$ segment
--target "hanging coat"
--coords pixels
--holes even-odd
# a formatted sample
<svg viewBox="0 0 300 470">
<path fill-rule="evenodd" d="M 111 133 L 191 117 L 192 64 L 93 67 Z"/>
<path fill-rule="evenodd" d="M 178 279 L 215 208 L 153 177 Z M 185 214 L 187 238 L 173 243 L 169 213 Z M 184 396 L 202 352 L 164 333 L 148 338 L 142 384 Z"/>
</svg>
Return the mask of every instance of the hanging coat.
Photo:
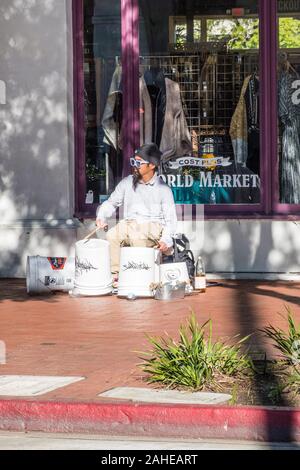
<svg viewBox="0 0 300 470">
<path fill-rule="evenodd" d="M 121 102 L 122 90 L 121 84 L 122 80 L 122 67 L 118 65 L 117 66 L 114 72 L 105 107 L 102 120 L 102 125 L 105 135 L 104 142 L 110 145 L 116 150 L 121 147 L 120 128 L 121 123 L 118 122 L 117 115 L 119 114 L 117 108 L 119 103 Z"/>
<path fill-rule="evenodd" d="M 246 107 L 245 96 L 250 80 L 251 76 L 247 76 L 245 80 L 242 88 L 240 98 L 238 104 L 234 113 L 232 119 L 229 132 L 231 137 L 234 154 L 236 163 L 245 166 L 247 161 L 248 155 L 248 138 L 247 115 L 247 111 Z"/>
<path fill-rule="evenodd" d="M 156 132 L 155 128 L 159 123 L 156 117 L 158 112 L 162 110 L 161 106 L 163 106 L 164 112 L 163 125 L 162 131 L 159 133 L 161 137 L 159 147 L 163 155 L 162 160 L 164 161 L 190 153 L 192 149 L 191 138 L 184 112 L 182 104 L 179 84 L 165 77 L 165 98 L 162 93 L 162 100 L 157 101 L 160 110 L 152 103 L 148 89 L 144 77 L 142 76 L 139 83 L 140 99 L 140 144 L 155 142 L 155 137 L 158 133 Z M 117 99 L 117 94 L 121 92 L 121 67 L 118 66 L 113 77 L 103 117 L 102 124 L 107 142 L 115 148 L 118 146 L 118 134 L 117 123 L 114 118 Z"/>
</svg>

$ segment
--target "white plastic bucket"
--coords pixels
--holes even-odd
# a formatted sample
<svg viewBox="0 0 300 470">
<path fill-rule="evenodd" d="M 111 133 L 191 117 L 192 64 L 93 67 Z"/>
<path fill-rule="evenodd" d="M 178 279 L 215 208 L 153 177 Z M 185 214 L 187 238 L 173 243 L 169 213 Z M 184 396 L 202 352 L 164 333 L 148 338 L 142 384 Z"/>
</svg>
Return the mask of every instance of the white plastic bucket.
<svg viewBox="0 0 300 470">
<path fill-rule="evenodd" d="M 163 284 L 177 281 L 181 283 L 187 282 L 185 283 L 189 286 L 190 282 L 186 263 L 168 263 L 166 264 L 161 264 L 160 267 L 160 282 Z"/>
<path fill-rule="evenodd" d="M 110 294 L 112 291 L 112 280 L 110 258 L 110 246 L 107 241 L 98 239 L 92 239 L 88 240 L 83 240 L 76 243 L 75 274 L 75 283 L 73 295 L 94 296 L 98 296 Z"/>
<path fill-rule="evenodd" d="M 53 291 L 69 291 L 74 287 L 75 271 L 75 258 L 56 258 L 35 256 L 33 257 L 28 257 L 27 260 L 26 277 L 27 293 L 31 295 L 51 293 Z"/>
<path fill-rule="evenodd" d="M 125 247 L 121 249 L 119 278 L 118 283 L 118 297 L 126 297 L 133 295 L 136 297 L 153 297 L 153 292 L 151 289 L 151 284 L 157 282 L 157 275 L 159 274 L 159 270 L 156 264 L 157 251 L 152 248 L 136 247 Z"/>
</svg>

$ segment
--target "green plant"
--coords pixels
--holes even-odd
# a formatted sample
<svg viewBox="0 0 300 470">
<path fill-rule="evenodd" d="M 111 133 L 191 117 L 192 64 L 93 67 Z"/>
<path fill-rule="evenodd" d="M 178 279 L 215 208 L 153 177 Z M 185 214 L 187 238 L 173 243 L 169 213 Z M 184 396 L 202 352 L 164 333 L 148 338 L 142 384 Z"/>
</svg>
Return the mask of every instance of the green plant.
<svg viewBox="0 0 300 470">
<path fill-rule="evenodd" d="M 288 329 L 287 332 L 279 328 L 270 325 L 260 330 L 265 336 L 273 341 L 275 348 L 281 352 L 282 357 L 285 362 L 297 368 L 300 366 L 300 324 L 296 326 L 292 313 L 289 307 L 286 306 L 287 314 Z"/>
<path fill-rule="evenodd" d="M 154 348 L 149 352 L 143 353 L 146 357 L 141 358 L 144 362 L 140 365 L 147 376 L 148 383 L 158 383 L 166 386 L 169 388 L 177 388 L 181 387 L 196 390 L 200 390 L 205 386 L 209 386 L 221 389 L 221 382 L 230 378 L 237 377 L 250 371 L 253 367 L 251 359 L 245 354 L 241 354 L 241 345 L 250 337 L 248 336 L 240 340 L 231 346 L 227 345 L 220 341 L 213 342 L 212 337 L 212 321 L 210 320 L 201 326 L 198 325 L 194 312 L 191 316 L 186 326 L 181 325 L 179 332 L 180 340 L 176 341 L 170 337 L 162 338 L 147 337 Z M 205 333 L 208 328 L 208 338 L 205 340 Z"/>
<path fill-rule="evenodd" d="M 89 160 L 88 160 L 86 164 L 86 174 L 87 178 L 91 181 L 96 181 L 100 179 L 102 177 L 106 175 L 106 174 L 105 170 L 101 170 L 93 163 Z"/>
<path fill-rule="evenodd" d="M 279 374 L 280 380 L 280 385 L 278 386 L 278 390 L 275 389 L 270 392 L 269 396 L 275 403 L 281 393 L 294 393 L 296 397 L 300 390 L 300 323 L 297 327 L 291 309 L 286 306 L 285 308 L 287 312 L 287 330 L 285 331 L 272 325 L 266 327 L 260 331 L 268 338 L 272 340 L 274 346 L 281 354 L 279 360 L 273 363 L 274 365 L 274 373 Z"/>
<path fill-rule="evenodd" d="M 276 384 L 271 387 L 268 393 L 268 397 L 272 403 L 274 405 L 275 405 L 279 404 L 282 398 L 282 395 L 284 391 L 285 387 L 285 385 L 283 384 Z"/>
</svg>

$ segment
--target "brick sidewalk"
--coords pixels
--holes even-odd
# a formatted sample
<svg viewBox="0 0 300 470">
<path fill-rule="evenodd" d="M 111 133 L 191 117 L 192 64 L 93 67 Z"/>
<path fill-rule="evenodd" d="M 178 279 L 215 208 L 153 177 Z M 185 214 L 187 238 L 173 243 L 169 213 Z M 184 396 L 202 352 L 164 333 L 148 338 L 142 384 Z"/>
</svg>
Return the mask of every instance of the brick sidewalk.
<svg viewBox="0 0 300 470">
<path fill-rule="evenodd" d="M 289 282 L 235 281 L 223 281 L 221 286 L 208 288 L 207 293 L 188 297 L 181 301 L 163 302 L 151 300 L 139 300 L 132 302 L 114 297 L 92 298 L 71 298 L 66 294 L 59 294 L 48 297 L 34 298 L 27 297 L 24 280 L 0 280 L 0 339 L 6 343 L 7 353 L 7 365 L 0 365 L 0 375 L 51 375 L 84 376 L 86 380 L 48 394 L 36 399 L 41 400 L 76 400 L 101 401 L 97 396 L 100 392 L 116 386 L 146 386 L 141 381 L 139 371 L 136 366 L 139 362 L 137 351 L 148 349 L 145 333 L 152 335 L 161 335 L 166 331 L 171 335 L 176 335 L 179 324 L 185 321 L 191 308 L 196 312 L 200 324 L 211 318 L 214 326 L 214 337 L 224 337 L 239 334 L 244 336 L 271 322 L 275 325 L 285 327 L 285 320 L 276 313 L 284 313 L 284 305 L 290 305 L 298 322 L 300 321 L 300 284 Z M 275 352 L 257 334 L 251 338 L 253 352 L 265 349 L 271 356 Z"/>
</svg>

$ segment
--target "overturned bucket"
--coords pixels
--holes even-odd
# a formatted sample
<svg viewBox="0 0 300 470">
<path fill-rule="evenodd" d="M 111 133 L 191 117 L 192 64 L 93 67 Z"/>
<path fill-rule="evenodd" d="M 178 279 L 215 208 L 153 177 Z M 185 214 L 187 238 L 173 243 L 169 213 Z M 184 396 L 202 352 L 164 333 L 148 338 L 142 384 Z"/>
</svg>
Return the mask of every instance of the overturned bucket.
<svg viewBox="0 0 300 470">
<path fill-rule="evenodd" d="M 190 281 L 186 263 L 185 262 L 179 263 L 169 263 L 160 265 L 160 281 L 162 284 L 169 283 L 186 283 L 186 285 L 190 285 Z"/>
<path fill-rule="evenodd" d="M 110 246 L 107 241 L 98 239 L 92 239 L 88 240 L 83 240 L 76 243 L 75 274 L 75 283 L 73 293 L 74 295 L 91 296 L 99 296 L 109 294 L 112 292 L 112 280 L 110 260 Z"/>
<path fill-rule="evenodd" d="M 50 293 L 56 291 L 68 292 L 74 287 L 75 271 L 75 258 L 67 258 L 63 257 L 59 258 L 55 257 L 49 257 L 33 256 L 27 258 L 26 279 L 27 293 L 30 295 L 37 295 Z"/>
</svg>

